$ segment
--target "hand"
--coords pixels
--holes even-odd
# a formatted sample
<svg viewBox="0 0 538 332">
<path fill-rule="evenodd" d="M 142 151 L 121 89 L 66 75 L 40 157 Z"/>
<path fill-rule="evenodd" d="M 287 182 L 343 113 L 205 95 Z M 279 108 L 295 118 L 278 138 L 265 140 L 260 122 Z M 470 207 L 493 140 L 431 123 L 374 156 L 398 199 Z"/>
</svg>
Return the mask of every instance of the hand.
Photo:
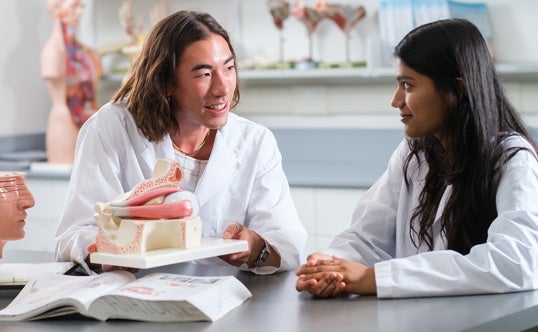
<svg viewBox="0 0 538 332">
<path fill-rule="evenodd" d="M 108 272 L 116 270 L 125 270 L 129 272 L 134 273 L 138 272 L 140 270 L 137 268 L 132 268 L 116 266 L 101 264 L 100 268 L 102 272 Z M 97 252 L 97 245 L 94 241 L 88 245 L 87 250 L 89 254 L 94 253 L 92 252 Z M 88 264 L 92 270 L 94 270 L 94 268 L 100 269 L 99 268 L 97 264 L 91 264 L 89 261 L 89 255 L 86 260 Z"/>
<path fill-rule="evenodd" d="M 264 240 L 256 232 L 252 231 L 238 222 L 228 225 L 223 234 L 223 239 L 235 239 L 246 240 L 248 243 L 248 250 L 242 252 L 219 256 L 223 260 L 232 265 L 239 266 L 245 263 L 252 262 L 256 260 L 261 250 L 265 244 Z"/>
<path fill-rule="evenodd" d="M 309 256 L 307 263 L 303 265 L 296 271 L 296 275 L 299 277 L 296 284 L 297 291 L 307 291 L 313 295 L 320 297 L 329 297 L 334 296 L 344 291 L 349 293 L 360 294 L 376 294 L 375 272 L 373 268 L 370 268 L 360 263 L 346 260 L 333 256 L 327 259 L 328 255 L 318 254 L 314 254 Z"/>
</svg>

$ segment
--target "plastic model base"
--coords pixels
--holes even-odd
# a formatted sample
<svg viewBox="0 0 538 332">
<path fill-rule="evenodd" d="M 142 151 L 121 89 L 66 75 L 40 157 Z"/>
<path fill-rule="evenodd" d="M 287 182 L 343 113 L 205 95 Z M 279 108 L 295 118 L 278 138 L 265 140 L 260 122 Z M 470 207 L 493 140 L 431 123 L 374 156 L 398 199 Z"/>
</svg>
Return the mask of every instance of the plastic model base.
<svg viewBox="0 0 538 332">
<path fill-rule="evenodd" d="M 244 251 L 248 249 L 248 242 L 243 240 L 219 239 L 214 239 L 202 238 L 199 246 L 192 248 L 185 249 L 179 248 L 167 248 L 132 254 L 115 254 L 96 252 L 90 254 L 90 259 L 91 263 L 144 269 L 173 264 L 194 260 L 224 255 Z"/>
</svg>

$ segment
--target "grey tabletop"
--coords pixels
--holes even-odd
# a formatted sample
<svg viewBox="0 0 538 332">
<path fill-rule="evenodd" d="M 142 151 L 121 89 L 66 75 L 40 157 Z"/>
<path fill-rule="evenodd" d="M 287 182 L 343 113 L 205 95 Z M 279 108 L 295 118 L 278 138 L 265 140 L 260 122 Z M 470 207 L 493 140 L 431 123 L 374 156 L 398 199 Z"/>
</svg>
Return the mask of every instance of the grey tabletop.
<svg viewBox="0 0 538 332">
<path fill-rule="evenodd" d="M 298 293 L 294 287 L 296 279 L 292 271 L 265 276 L 260 276 L 245 272 L 241 272 L 232 267 L 199 265 L 190 263 L 185 263 L 158 268 L 139 271 L 140 275 L 158 270 L 195 276 L 208 275 L 234 275 L 249 288 L 254 296 L 242 305 L 215 322 L 175 323 L 154 323 L 113 320 L 105 322 L 101 322 L 76 315 L 32 322 L 0 323 L 0 331 L 111 331 L 147 331 L 153 329 L 160 331 L 272 331 L 414 331 L 521 331 L 538 325 L 538 291 L 495 295 L 486 295 L 380 300 L 373 296 L 344 296 L 327 300 L 315 299 L 304 293 Z M 0 291 L 0 307 L 6 306 L 16 294 L 16 291 Z"/>
</svg>

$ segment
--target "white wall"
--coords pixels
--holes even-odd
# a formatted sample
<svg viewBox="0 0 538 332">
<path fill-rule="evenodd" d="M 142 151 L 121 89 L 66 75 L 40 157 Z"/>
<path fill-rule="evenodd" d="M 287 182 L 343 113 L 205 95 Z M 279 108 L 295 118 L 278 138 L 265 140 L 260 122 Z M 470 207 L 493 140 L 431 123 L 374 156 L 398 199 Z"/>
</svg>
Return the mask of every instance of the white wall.
<svg viewBox="0 0 538 332">
<path fill-rule="evenodd" d="M 40 78 L 39 53 L 42 45 L 48 36 L 50 21 L 45 0 L 1 0 L 0 5 L 0 39 L 2 44 L 0 54 L 0 95 L 2 120 L 0 122 L 0 136 L 25 133 L 43 132 L 50 103 L 45 84 Z"/>
<path fill-rule="evenodd" d="M 46 87 L 40 76 L 39 53 L 50 32 L 51 20 L 47 11 L 45 0 L 1 0 L 0 5 L 0 39 L 2 43 L 0 54 L 0 68 L 2 72 L 0 80 L 0 99 L 2 103 L 2 120 L 0 124 L 0 136 L 28 133 L 44 133 L 50 103 Z M 273 25 L 264 0 L 168 0 L 173 10 L 184 8 L 205 10 L 211 12 L 231 33 L 239 55 L 243 58 L 276 58 L 278 54 L 278 34 Z M 535 16 L 538 11 L 538 0 L 486 0 L 489 6 L 495 36 L 494 43 L 498 62 L 538 62 L 538 45 L 534 35 L 538 28 Z M 96 47 L 102 47 L 124 40 L 117 18 L 117 12 L 122 0 L 85 0 L 87 4 L 80 32 L 81 40 Z M 328 61 L 339 61 L 343 59 L 343 37 L 329 21 L 320 24 L 314 40 L 315 57 Z M 340 3 L 364 4 L 368 12 L 368 18 L 353 30 L 351 55 L 353 60 L 364 58 L 364 40 L 366 35 L 377 33 L 375 14 L 378 0 L 334 0 Z M 306 54 L 307 41 L 304 25 L 290 17 L 285 24 L 284 34 L 286 41 L 284 50 L 286 59 L 298 59 Z M 146 11 L 158 0 L 135 0 L 137 10 Z M 305 0 L 306 4 L 313 5 L 316 0 Z"/>
</svg>

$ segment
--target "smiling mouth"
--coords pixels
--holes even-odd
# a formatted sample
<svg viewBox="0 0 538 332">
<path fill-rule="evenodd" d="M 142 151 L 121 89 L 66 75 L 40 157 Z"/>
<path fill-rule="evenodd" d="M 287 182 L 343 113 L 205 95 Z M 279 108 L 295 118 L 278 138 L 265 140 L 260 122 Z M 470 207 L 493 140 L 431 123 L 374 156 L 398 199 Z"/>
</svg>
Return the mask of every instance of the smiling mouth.
<svg viewBox="0 0 538 332">
<path fill-rule="evenodd" d="M 221 111 L 226 108 L 227 103 L 221 103 L 223 104 L 210 105 L 205 107 L 207 108 L 214 111 Z"/>
</svg>

